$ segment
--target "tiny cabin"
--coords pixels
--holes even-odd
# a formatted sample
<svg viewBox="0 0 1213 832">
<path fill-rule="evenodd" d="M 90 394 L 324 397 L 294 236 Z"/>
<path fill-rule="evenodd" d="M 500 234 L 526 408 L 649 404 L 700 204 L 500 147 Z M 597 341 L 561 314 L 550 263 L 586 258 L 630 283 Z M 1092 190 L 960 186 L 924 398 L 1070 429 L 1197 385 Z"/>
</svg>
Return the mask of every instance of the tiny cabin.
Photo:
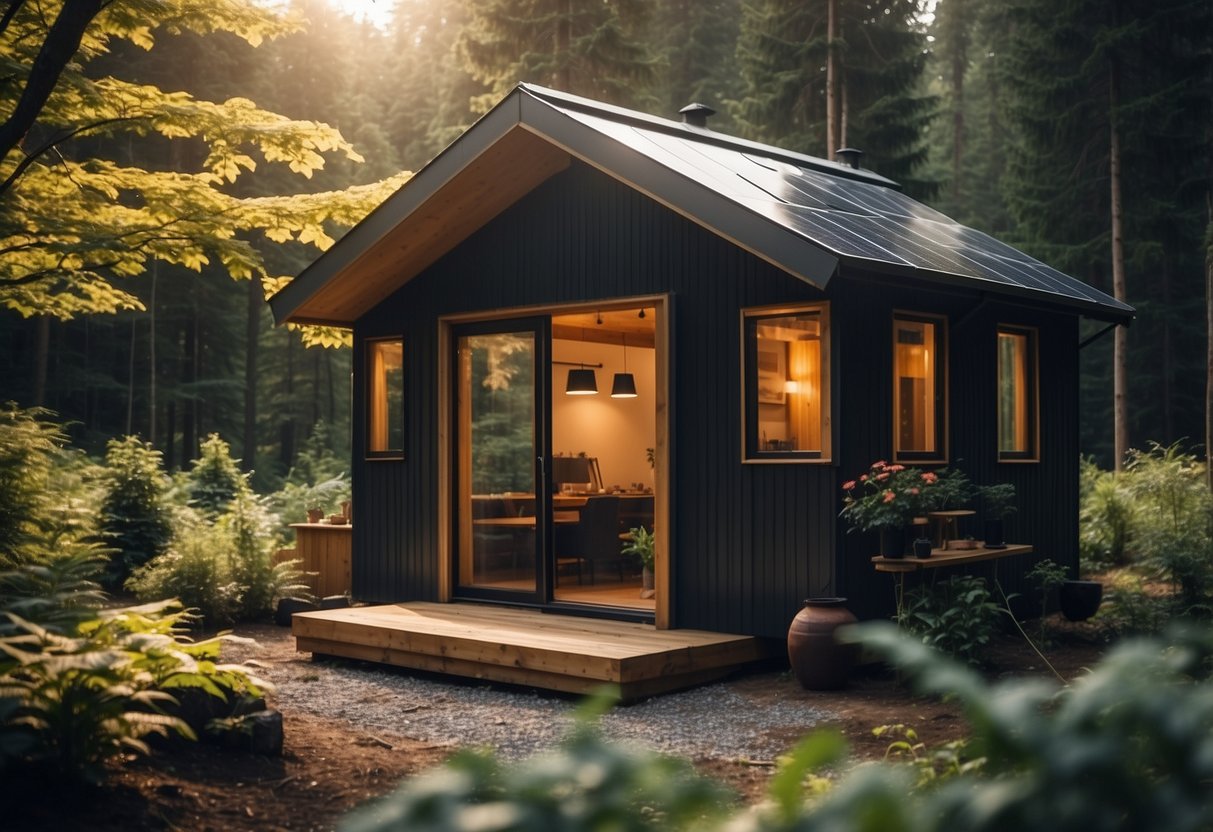
<svg viewBox="0 0 1213 832">
<path fill-rule="evenodd" d="M 1009 537 L 1077 570 L 1079 319 L 1127 325 L 1133 308 L 903 194 L 897 184 L 853 163 L 833 162 L 715 132 L 706 107 L 691 105 L 680 123 L 522 84 L 270 301 L 277 321 L 350 327 L 354 338 L 352 596 L 365 602 L 456 602 L 650 623 L 658 630 L 688 629 L 781 639 L 805 596 L 846 596 L 861 618 L 887 614 L 894 600 L 889 577 L 873 570 L 874 535 L 850 533 L 840 517 L 843 484 L 880 459 L 932 468 L 959 464 L 976 483 L 1013 482 L 1019 498 Z M 651 590 L 635 553 L 650 532 L 655 543 Z M 1011 557 L 998 567 L 1009 591 L 1031 561 Z"/>
</svg>

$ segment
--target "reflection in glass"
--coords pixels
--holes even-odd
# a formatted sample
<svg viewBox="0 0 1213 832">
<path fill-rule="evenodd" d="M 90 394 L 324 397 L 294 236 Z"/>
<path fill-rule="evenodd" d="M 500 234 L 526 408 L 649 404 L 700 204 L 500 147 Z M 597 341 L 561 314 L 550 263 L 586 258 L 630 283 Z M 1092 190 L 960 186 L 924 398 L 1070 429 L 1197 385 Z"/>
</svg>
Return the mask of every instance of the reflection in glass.
<svg viewBox="0 0 1213 832">
<path fill-rule="evenodd" d="M 1035 390 L 1032 332 L 998 330 L 998 434 L 1000 456 L 1031 456 L 1034 451 L 1034 427 L 1033 400 Z"/>
<path fill-rule="evenodd" d="M 896 415 L 895 448 L 897 452 L 920 453 L 936 453 L 939 449 L 936 412 L 937 393 L 936 362 L 938 354 L 937 343 L 937 325 L 927 321 L 896 320 L 894 334 L 894 411 Z"/>
<path fill-rule="evenodd" d="M 826 341 L 826 311 L 822 308 L 761 317 L 751 317 L 747 331 L 754 362 L 754 375 L 747 384 L 750 412 L 757 414 L 747 446 L 760 453 L 789 453 L 817 458 L 829 456 L 829 436 L 828 427 L 829 399 Z"/>
<path fill-rule="evenodd" d="M 531 332 L 463 336 L 458 340 L 457 395 L 459 486 L 459 583 L 464 585 L 532 592 L 536 591 L 535 566 L 536 544 L 535 478 L 537 450 L 535 436 L 535 339 Z"/>
<path fill-rule="evenodd" d="M 399 453 L 403 451 L 404 418 L 403 413 L 403 342 L 398 340 L 368 342 L 368 360 L 367 409 L 368 419 L 367 450 L 371 453 Z"/>
</svg>

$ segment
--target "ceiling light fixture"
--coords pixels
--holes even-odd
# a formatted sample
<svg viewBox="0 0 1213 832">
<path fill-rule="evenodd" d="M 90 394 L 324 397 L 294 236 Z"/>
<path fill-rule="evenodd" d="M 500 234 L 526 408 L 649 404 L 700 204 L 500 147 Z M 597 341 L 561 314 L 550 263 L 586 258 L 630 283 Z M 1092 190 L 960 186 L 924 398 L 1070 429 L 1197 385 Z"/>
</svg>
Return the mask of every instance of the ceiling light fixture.
<svg viewBox="0 0 1213 832">
<path fill-rule="evenodd" d="M 624 373 L 615 373 L 611 393 L 611 398 L 634 398 L 638 396 L 633 374 L 627 372 L 626 357 L 626 334 L 623 334 L 622 339 L 624 362 Z"/>
</svg>

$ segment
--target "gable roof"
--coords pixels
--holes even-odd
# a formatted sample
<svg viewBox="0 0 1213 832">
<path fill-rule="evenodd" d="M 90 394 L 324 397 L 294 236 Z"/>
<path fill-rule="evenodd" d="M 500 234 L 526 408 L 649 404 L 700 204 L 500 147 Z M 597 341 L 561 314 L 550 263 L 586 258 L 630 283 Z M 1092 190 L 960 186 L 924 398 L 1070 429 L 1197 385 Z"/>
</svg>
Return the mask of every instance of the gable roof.
<svg viewBox="0 0 1213 832">
<path fill-rule="evenodd" d="M 872 172 L 612 106 L 523 83 L 270 300 L 276 321 L 349 325 L 519 199 L 578 158 L 804 281 L 824 289 L 842 263 L 893 276 L 906 276 L 1064 307 L 1091 318 L 1126 324 L 1134 315 L 1133 308 L 979 231 L 958 224 L 937 211 L 902 194 L 895 183 Z"/>
</svg>

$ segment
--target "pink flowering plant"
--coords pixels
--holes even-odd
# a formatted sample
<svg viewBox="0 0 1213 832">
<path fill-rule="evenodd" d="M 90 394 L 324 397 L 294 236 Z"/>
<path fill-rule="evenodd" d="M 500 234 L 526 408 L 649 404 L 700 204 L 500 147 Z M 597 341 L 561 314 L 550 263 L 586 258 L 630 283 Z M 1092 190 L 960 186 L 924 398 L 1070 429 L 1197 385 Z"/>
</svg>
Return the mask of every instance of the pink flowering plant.
<svg viewBox="0 0 1213 832">
<path fill-rule="evenodd" d="M 940 486 L 940 477 L 935 473 L 880 460 L 872 464 L 867 472 L 855 479 L 843 483 L 844 505 L 841 516 L 849 522 L 853 530 L 866 531 L 901 528 L 910 524 L 914 518 L 922 516 L 935 507 L 936 498 L 935 491 Z"/>
</svg>

